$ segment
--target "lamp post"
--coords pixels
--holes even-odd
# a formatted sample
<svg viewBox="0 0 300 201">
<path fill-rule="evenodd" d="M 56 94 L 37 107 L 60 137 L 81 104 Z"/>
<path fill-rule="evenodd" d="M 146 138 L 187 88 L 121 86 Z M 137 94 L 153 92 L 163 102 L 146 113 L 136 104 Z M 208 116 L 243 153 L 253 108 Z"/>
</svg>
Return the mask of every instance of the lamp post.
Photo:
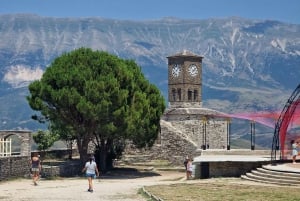
<svg viewBox="0 0 300 201">
<path fill-rule="evenodd" d="M 230 118 L 227 118 L 227 150 L 230 150 L 230 134 L 231 120 Z"/>
<path fill-rule="evenodd" d="M 204 115 L 202 118 L 203 126 L 203 130 L 202 145 L 202 149 L 205 150 L 206 150 L 206 125 L 207 119 Z"/>
<path fill-rule="evenodd" d="M 251 150 L 255 150 L 255 121 L 251 120 L 250 124 L 251 134 Z"/>
</svg>

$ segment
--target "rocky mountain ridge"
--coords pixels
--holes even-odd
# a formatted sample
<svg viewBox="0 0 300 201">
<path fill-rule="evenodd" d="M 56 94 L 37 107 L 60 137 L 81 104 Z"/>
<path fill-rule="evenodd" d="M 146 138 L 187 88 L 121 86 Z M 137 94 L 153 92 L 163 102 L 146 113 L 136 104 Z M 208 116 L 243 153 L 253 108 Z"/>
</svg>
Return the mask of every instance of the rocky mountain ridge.
<svg viewBox="0 0 300 201">
<path fill-rule="evenodd" d="M 200 55 L 204 56 L 203 65 L 203 106 L 209 108 L 228 113 L 268 111 L 281 110 L 295 87 L 299 84 L 300 70 L 300 25 L 283 23 L 278 21 L 252 20 L 234 17 L 234 18 L 197 20 L 186 20 L 171 18 L 149 21 L 133 21 L 97 18 L 53 18 L 27 14 L 15 14 L 11 15 L 0 15 L 0 106 L 1 114 L 0 129 L 37 129 L 40 125 L 31 121 L 30 117 L 33 113 L 26 102 L 25 98 L 28 93 L 27 86 L 30 82 L 41 77 L 43 72 L 55 58 L 62 54 L 80 47 L 88 47 L 95 49 L 107 51 L 123 58 L 135 60 L 141 67 L 147 78 L 159 87 L 167 100 L 167 61 L 166 57 L 182 51 L 186 49 Z"/>
</svg>

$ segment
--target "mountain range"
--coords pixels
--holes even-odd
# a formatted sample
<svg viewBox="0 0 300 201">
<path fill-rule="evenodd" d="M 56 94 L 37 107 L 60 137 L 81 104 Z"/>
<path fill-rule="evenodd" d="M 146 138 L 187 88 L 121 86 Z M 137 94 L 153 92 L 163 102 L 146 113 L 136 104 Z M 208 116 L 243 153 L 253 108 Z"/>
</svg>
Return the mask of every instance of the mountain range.
<svg viewBox="0 0 300 201">
<path fill-rule="evenodd" d="M 31 115 L 35 114 L 30 108 L 25 98 L 28 94 L 28 84 L 34 80 L 41 78 L 44 71 L 54 59 L 63 53 L 82 47 L 88 47 L 94 49 L 107 51 L 122 58 L 135 60 L 141 67 L 146 77 L 160 89 L 167 100 L 167 56 L 187 50 L 204 57 L 203 62 L 203 107 L 209 108 L 230 114 L 260 112 L 281 111 L 289 97 L 299 83 L 300 73 L 300 25 L 283 23 L 279 21 L 246 19 L 237 17 L 197 20 L 186 20 L 170 17 L 157 20 L 137 21 L 97 18 L 62 18 L 44 17 L 31 14 L 10 14 L 0 16 L 0 130 L 23 129 L 35 130 L 44 126 L 31 120 Z M 247 132 L 246 129 L 239 132 Z"/>
</svg>

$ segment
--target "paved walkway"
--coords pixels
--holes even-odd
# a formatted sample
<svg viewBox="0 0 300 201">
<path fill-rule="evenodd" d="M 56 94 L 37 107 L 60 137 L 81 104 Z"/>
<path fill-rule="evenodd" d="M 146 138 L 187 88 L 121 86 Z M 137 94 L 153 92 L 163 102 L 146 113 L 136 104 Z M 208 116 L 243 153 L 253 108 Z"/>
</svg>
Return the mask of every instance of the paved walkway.
<svg viewBox="0 0 300 201">
<path fill-rule="evenodd" d="M 184 177 L 186 173 L 180 172 L 163 172 L 158 174 L 152 173 L 146 173 L 142 175 L 138 174 L 112 176 L 94 180 L 94 193 L 87 192 L 88 183 L 86 178 L 68 178 L 52 180 L 40 180 L 38 186 L 34 186 L 30 179 L 21 179 L 9 181 L 4 181 L 0 182 L 0 200 L 3 201 L 78 201 L 85 200 L 118 201 L 143 201 L 147 200 L 137 192 L 141 187 L 146 186 L 160 184 L 166 184 L 182 182 L 187 182 Z"/>
</svg>

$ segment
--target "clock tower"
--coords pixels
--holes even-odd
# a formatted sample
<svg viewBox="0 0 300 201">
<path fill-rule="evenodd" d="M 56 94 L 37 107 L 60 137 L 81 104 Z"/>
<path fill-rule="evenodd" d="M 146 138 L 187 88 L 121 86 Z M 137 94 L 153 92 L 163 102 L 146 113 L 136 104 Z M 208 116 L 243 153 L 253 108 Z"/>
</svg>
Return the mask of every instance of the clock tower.
<svg viewBox="0 0 300 201">
<path fill-rule="evenodd" d="M 202 62 L 203 56 L 196 55 L 191 52 L 184 50 L 183 52 L 167 57 L 168 61 L 168 99 L 171 107 L 176 108 L 187 108 L 202 107 Z"/>
<path fill-rule="evenodd" d="M 151 158 L 160 159 L 167 159 L 173 164 L 182 164 L 182 160 L 187 156 L 195 157 L 201 155 L 203 150 L 210 149 L 230 149 L 230 139 L 229 135 L 230 127 L 230 120 L 226 114 L 207 108 L 202 107 L 202 57 L 186 50 L 177 54 L 167 57 L 168 63 L 168 100 L 170 104 L 161 117 L 160 122 L 160 131 L 153 149 L 147 154 L 151 155 Z M 195 169 L 195 175 L 199 173 L 199 169 Z"/>
</svg>

